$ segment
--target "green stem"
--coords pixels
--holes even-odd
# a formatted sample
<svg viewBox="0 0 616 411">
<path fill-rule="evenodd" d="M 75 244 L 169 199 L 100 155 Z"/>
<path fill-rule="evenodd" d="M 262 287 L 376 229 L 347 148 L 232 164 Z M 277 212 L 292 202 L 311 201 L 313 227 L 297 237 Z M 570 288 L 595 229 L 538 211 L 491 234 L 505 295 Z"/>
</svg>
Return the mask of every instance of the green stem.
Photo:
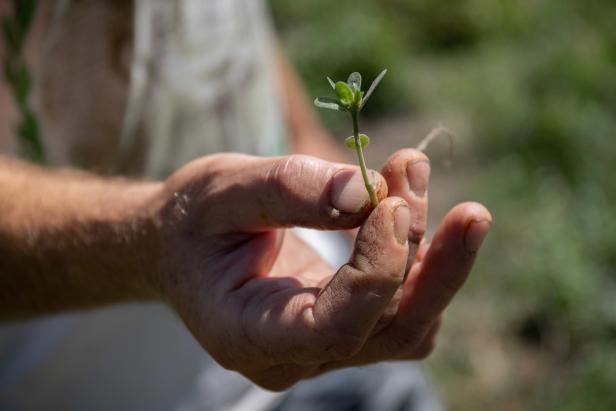
<svg viewBox="0 0 616 411">
<path fill-rule="evenodd" d="M 366 189 L 369 195 L 371 204 L 374 209 L 378 206 L 378 199 L 371 183 L 368 176 L 367 169 L 363 152 L 360 142 L 359 137 L 359 129 L 358 124 L 357 111 L 352 111 L 351 114 L 353 124 L 353 128 L 355 144 L 357 154 L 361 171 Z"/>
</svg>

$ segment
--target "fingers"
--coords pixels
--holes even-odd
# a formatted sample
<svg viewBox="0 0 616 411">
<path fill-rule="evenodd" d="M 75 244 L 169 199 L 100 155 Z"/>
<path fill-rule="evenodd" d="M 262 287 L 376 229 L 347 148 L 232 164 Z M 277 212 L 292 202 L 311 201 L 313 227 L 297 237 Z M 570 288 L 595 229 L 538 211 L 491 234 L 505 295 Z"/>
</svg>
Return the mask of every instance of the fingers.
<svg viewBox="0 0 616 411">
<path fill-rule="evenodd" d="M 404 292 L 396 315 L 389 325 L 378 334 L 370 338 L 358 353 L 352 357 L 341 361 L 336 361 L 324 367 L 329 369 L 370 363 L 385 360 L 407 358 L 421 358 L 430 352 L 434 344 L 430 342 L 430 337 L 435 337 L 440 321 L 440 316 L 453 297 L 466 280 L 477 252 L 490 226 L 491 216 L 484 207 L 476 203 L 464 203 L 456 207 L 449 212 L 439 227 L 421 262 L 415 264 L 404 287 Z"/>
<path fill-rule="evenodd" d="M 354 252 L 348 264 L 343 266 L 318 296 L 311 313 L 315 332 L 324 338 L 324 342 L 335 357 L 348 357 L 360 349 L 403 281 L 408 251 L 407 236 L 411 216 L 409 208 L 401 198 L 391 197 L 383 200 L 362 226 L 356 240 Z"/>
<path fill-rule="evenodd" d="M 422 339 L 435 319 L 440 315 L 465 282 L 482 242 L 489 230 L 491 222 L 491 214 L 479 203 L 463 203 L 453 208 L 446 216 L 438 228 L 428 249 L 420 264 L 415 266 L 405 286 L 404 294 L 400 302 L 398 314 L 386 332 L 396 347 L 412 346 Z"/>
<path fill-rule="evenodd" d="M 407 347 L 403 350 L 397 351 L 392 353 L 384 351 L 371 341 L 356 355 L 352 357 L 324 363 L 314 370 L 312 376 L 336 369 L 356 366 L 360 366 L 386 360 L 419 360 L 428 357 L 432 352 L 436 345 L 436 341 L 442 322 L 442 316 L 439 316 L 430 327 L 428 331 L 420 343 L 413 348 Z"/>
<path fill-rule="evenodd" d="M 435 349 L 437 341 L 437 337 L 443 321 L 440 315 L 429 328 L 422 340 L 417 346 L 416 348 L 404 350 L 400 353 L 400 357 L 397 359 L 404 360 L 402 359 L 413 360 L 419 360 L 427 358 Z"/>
<path fill-rule="evenodd" d="M 416 261 L 419 262 L 423 261 L 428 250 L 430 246 L 430 243 L 424 238 L 420 244 L 420 245 L 416 254 Z"/>
<path fill-rule="evenodd" d="M 418 250 L 426 229 L 428 202 L 427 190 L 430 171 L 430 164 L 426 154 L 414 149 L 402 149 L 390 156 L 382 169 L 382 173 L 387 183 L 389 195 L 403 198 L 409 206 L 411 215 L 411 221 L 408 232 L 409 252 L 405 272 L 408 273 L 417 256 Z M 402 292 L 401 289 L 392 299 L 388 307 L 373 330 L 374 335 L 387 326 L 396 313 Z"/>
<path fill-rule="evenodd" d="M 339 229 L 350 228 L 360 225 L 371 210 L 370 202 L 359 167 L 348 165 L 332 163 L 308 156 L 297 155 L 274 158 L 263 158 L 232 154 L 218 156 L 215 161 L 206 162 L 204 172 L 216 173 L 204 190 L 204 205 L 216 216 L 208 215 L 208 221 L 223 222 L 225 229 L 250 230 L 259 230 L 276 227 L 297 226 L 326 229 Z M 373 171 L 368 172 L 380 200 L 387 195 L 387 188 L 383 177 Z"/>
<path fill-rule="evenodd" d="M 409 206 L 411 211 L 411 222 L 408 235 L 409 241 L 409 260 L 407 265 L 409 269 L 415 258 L 420 243 L 424 235 L 426 228 L 428 201 L 427 193 L 430 171 L 430 163 L 426 155 L 420 151 L 413 149 L 404 149 L 396 152 L 387 160 L 382 170 L 383 175 L 387 183 L 389 195 L 403 198 Z"/>
</svg>

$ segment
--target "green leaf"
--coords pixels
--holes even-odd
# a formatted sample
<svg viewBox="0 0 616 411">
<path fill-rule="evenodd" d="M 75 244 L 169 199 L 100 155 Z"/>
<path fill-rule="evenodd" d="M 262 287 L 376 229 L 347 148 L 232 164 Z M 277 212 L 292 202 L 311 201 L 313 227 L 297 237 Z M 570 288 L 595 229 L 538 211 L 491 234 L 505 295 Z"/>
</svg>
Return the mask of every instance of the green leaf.
<svg viewBox="0 0 616 411">
<path fill-rule="evenodd" d="M 336 99 L 328 97 L 317 97 L 314 101 L 314 105 L 320 108 L 323 108 L 333 110 L 342 111 L 346 111 L 346 108 Z"/>
<path fill-rule="evenodd" d="M 347 83 L 339 81 L 335 84 L 336 90 L 337 96 L 338 94 L 339 99 L 343 106 L 348 107 L 353 103 L 354 98 L 354 94 L 353 92 Z"/>
<path fill-rule="evenodd" d="M 362 79 L 361 74 L 357 72 L 352 72 L 348 78 L 347 83 L 354 93 L 358 93 L 361 89 Z"/>
<path fill-rule="evenodd" d="M 381 72 L 373 82 L 367 92 L 361 104 L 360 109 L 361 110 L 368 100 L 371 95 L 379 84 L 388 71 L 386 69 Z"/>
<path fill-rule="evenodd" d="M 327 77 L 327 79 L 329 83 L 334 91 L 336 90 L 335 82 L 329 77 Z"/>
<path fill-rule="evenodd" d="M 354 95 L 354 106 L 359 107 L 361 106 L 362 101 L 364 94 L 364 92 L 362 91 L 356 91 Z"/>
<path fill-rule="evenodd" d="M 370 138 L 365 134 L 359 134 L 359 141 L 360 147 L 364 148 L 368 146 L 370 142 Z M 356 147 L 355 138 L 354 136 L 350 136 L 345 139 L 345 144 L 348 148 L 353 149 L 357 148 Z"/>
</svg>

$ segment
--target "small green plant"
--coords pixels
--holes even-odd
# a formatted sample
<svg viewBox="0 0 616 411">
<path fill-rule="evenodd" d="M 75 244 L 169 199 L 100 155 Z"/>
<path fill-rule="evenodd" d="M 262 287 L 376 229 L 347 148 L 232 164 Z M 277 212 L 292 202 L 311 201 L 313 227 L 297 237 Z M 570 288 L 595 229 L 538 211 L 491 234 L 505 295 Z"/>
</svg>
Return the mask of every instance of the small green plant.
<svg viewBox="0 0 616 411">
<path fill-rule="evenodd" d="M 346 82 L 341 81 L 335 82 L 328 77 L 327 79 L 338 98 L 324 97 L 319 97 L 315 99 L 314 104 L 318 107 L 337 111 L 348 112 L 350 115 L 353 127 L 353 135 L 345 139 L 345 143 L 347 147 L 356 151 L 365 186 L 370 198 L 370 201 L 373 207 L 377 207 L 378 201 L 374 188 L 369 179 L 364 156 L 363 149 L 369 145 L 370 139 L 367 135 L 359 133 L 358 120 L 358 115 L 365 105 L 367 101 L 387 72 L 387 70 L 383 70 L 373 82 L 366 93 L 361 90 L 362 80 L 361 74 L 353 71 Z"/>
</svg>

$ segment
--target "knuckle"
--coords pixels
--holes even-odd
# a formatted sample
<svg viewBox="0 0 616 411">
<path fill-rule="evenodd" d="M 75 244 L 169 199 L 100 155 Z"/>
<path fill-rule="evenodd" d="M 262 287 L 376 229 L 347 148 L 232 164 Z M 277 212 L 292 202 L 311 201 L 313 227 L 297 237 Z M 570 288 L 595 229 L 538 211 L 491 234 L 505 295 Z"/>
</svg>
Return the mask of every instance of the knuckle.
<svg viewBox="0 0 616 411">
<path fill-rule="evenodd" d="M 402 269 L 398 271 L 387 270 L 383 271 L 381 267 L 374 266 L 370 261 L 362 261 L 365 257 L 358 257 L 355 262 L 358 267 L 355 267 L 351 264 L 347 264 L 340 269 L 339 273 L 343 273 L 344 276 L 350 280 L 341 285 L 341 292 L 349 295 L 362 296 L 366 298 L 366 302 L 378 299 L 387 299 L 389 302 L 400 285 L 403 276 Z"/>
<path fill-rule="evenodd" d="M 290 155 L 279 159 L 272 164 L 268 173 L 271 181 L 282 189 L 292 190 L 296 187 L 297 183 L 306 172 L 306 168 L 309 167 L 311 157 L 304 155 Z"/>
<path fill-rule="evenodd" d="M 236 153 L 218 153 L 205 156 L 195 160 L 190 164 L 194 167 L 202 169 L 206 169 L 210 172 L 215 172 L 219 170 L 223 171 L 227 169 L 237 167 L 238 164 L 242 164 L 253 157 L 244 154 Z"/>
<path fill-rule="evenodd" d="M 269 186 L 273 188 L 276 198 L 272 198 L 273 201 L 285 201 L 288 199 L 301 197 L 302 192 L 305 188 L 305 183 L 303 176 L 306 176 L 306 169 L 309 156 L 299 155 L 291 155 L 279 159 L 271 164 L 266 173 L 266 181 Z"/>
</svg>

